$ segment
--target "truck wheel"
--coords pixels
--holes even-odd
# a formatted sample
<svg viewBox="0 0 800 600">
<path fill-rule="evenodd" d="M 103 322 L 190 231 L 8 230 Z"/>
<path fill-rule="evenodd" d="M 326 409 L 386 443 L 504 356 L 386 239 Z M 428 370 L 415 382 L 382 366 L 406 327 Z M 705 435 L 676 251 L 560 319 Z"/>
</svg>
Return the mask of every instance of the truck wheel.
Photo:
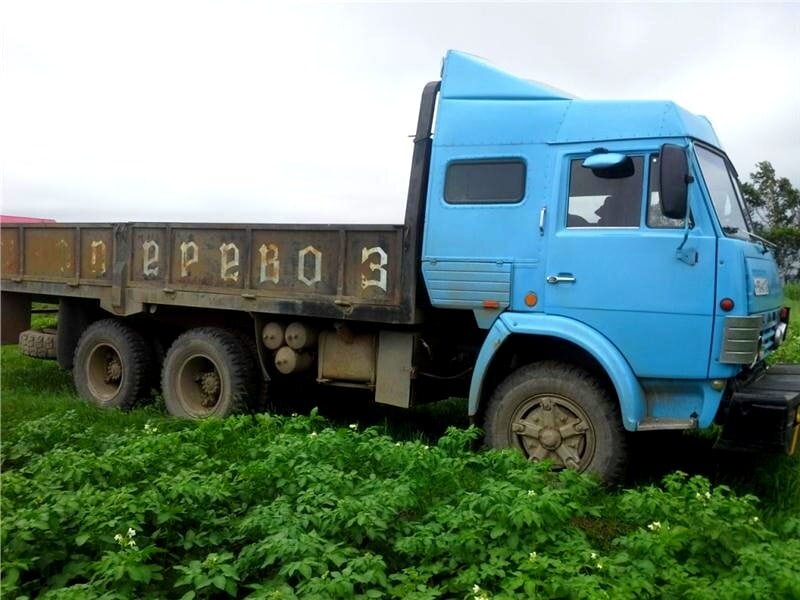
<svg viewBox="0 0 800 600">
<path fill-rule="evenodd" d="M 252 391 L 247 400 L 247 406 L 251 412 L 262 412 L 267 411 L 268 407 L 267 394 L 268 386 L 268 382 L 262 371 L 258 354 L 257 344 L 254 334 L 248 334 L 244 332 L 236 330 L 235 333 L 239 338 L 251 362 L 249 368 L 252 369 Z"/>
<path fill-rule="evenodd" d="M 255 390 L 254 362 L 238 335 L 223 329 L 210 327 L 190 330 L 179 337 L 171 346 L 165 359 L 162 375 L 162 389 L 167 409 L 173 416 L 196 419 L 212 416 L 220 417 L 243 411 Z"/>
<path fill-rule="evenodd" d="M 140 399 L 145 397 L 148 391 L 147 381 L 150 365 L 147 345 L 144 339 L 138 332 L 121 322 L 113 319 L 104 319 L 93 323 L 87 327 L 78 342 L 73 361 L 73 377 L 76 388 L 83 398 L 103 408 L 131 409 Z"/>
<path fill-rule="evenodd" d="M 506 378 L 494 392 L 487 407 L 485 425 L 487 445 L 494 448 L 517 448 L 530 460 L 551 460 L 556 468 L 568 468 L 595 474 L 608 483 L 616 481 L 623 473 L 625 462 L 625 436 L 617 404 L 591 375 L 581 369 L 557 362 L 541 362 L 522 367 Z"/>
<path fill-rule="evenodd" d="M 47 328 L 40 330 L 26 330 L 19 334 L 19 347 L 22 354 L 30 357 L 46 359 L 54 359 L 57 357 L 56 346 L 56 330 L 51 328 Z"/>
</svg>

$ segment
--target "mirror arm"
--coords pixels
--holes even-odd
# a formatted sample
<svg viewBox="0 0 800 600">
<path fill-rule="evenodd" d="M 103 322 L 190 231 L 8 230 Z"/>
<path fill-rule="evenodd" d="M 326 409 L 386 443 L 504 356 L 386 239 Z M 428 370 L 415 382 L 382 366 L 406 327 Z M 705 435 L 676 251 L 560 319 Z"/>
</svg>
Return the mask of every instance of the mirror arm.
<svg viewBox="0 0 800 600">
<path fill-rule="evenodd" d="M 690 228 L 690 219 L 691 209 L 687 191 L 686 213 L 684 217 L 684 235 L 682 241 L 676 250 L 676 258 L 691 266 L 697 264 L 699 258 L 697 250 L 694 248 L 683 249 L 688 240 Z M 691 183 L 695 180 L 691 175 L 687 175 L 686 178 L 687 184 Z"/>
</svg>

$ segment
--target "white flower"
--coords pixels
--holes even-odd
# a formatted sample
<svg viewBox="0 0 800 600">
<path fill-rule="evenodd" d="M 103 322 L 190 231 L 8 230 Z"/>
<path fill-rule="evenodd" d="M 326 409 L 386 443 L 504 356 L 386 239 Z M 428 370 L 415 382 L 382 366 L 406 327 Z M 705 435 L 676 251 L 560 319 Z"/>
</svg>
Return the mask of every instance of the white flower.
<svg viewBox="0 0 800 600">
<path fill-rule="evenodd" d="M 123 542 L 122 541 L 122 536 L 121 534 L 117 534 L 114 536 L 114 540 L 119 543 Z"/>
<path fill-rule="evenodd" d="M 489 596 L 476 584 L 472 587 L 472 591 L 474 596 L 474 600 L 489 600 Z"/>
<path fill-rule="evenodd" d="M 309 437 L 313 438 L 318 436 L 317 432 L 311 432 L 309 435 Z"/>
<path fill-rule="evenodd" d="M 529 497 L 533 497 L 537 495 L 537 492 L 534 490 L 528 490 L 527 492 L 527 496 Z"/>
<path fill-rule="evenodd" d="M 598 570 L 602 570 L 603 568 L 603 567 L 602 563 L 598 562 L 596 565 L 596 567 Z"/>
<path fill-rule="evenodd" d="M 655 521 L 646 526 L 652 531 L 656 531 L 661 529 L 661 524 L 659 521 Z"/>
<path fill-rule="evenodd" d="M 705 497 L 706 499 L 710 499 L 711 497 L 711 493 L 708 491 L 705 492 Z"/>
<path fill-rule="evenodd" d="M 532 551 L 529 555 L 529 560 L 532 562 L 536 560 L 538 556 L 537 552 L 536 551 Z"/>
<path fill-rule="evenodd" d="M 349 427 L 350 429 L 356 431 L 358 427 L 358 425 L 354 423 L 353 423 L 349 425 Z"/>
<path fill-rule="evenodd" d="M 429 450 L 430 448 L 430 446 L 429 445 L 425 445 L 422 447 L 426 450 Z"/>
<path fill-rule="evenodd" d="M 158 430 L 155 426 L 151 425 L 152 424 L 148 421 L 144 426 L 144 430 L 146 434 L 153 434 L 157 432 Z"/>
<path fill-rule="evenodd" d="M 591 560 L 595 560 L 598 558 L 598 554 L 595 552 L 591 552 L 590 557 Z"/>
<path fill-rule="evenodd" d="M 752 516 L 751 522 L 754 524 L 759 522 L 759 518 L 758 516 L 754 516 L 753 518 Z"/>
<path fill-rule="evenodd" d="M 294 412 L 296 413 L 291 413 L 291 417 L 297 417 L 299 416 L 298 413 Z"/>
<path fill-rule="evenodd" d="M 135 540 L 131 539 L 130 539 L 127 544 L 129 547 L 134 548 L 136 547 L 136 543 Z"/>
<path fill-rule="evenodd" d="M 396 442 L 395 445 L 396 447 L 400 447 L 402 445 L 401 442 Z"/>
</svg>

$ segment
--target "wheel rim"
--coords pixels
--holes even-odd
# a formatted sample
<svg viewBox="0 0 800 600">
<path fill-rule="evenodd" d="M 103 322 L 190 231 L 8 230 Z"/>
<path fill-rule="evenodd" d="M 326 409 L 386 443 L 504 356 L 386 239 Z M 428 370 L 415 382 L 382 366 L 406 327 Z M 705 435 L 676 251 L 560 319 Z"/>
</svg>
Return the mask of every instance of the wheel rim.
<svg viewBox="0 0 800 600">
<path fill-rule="evenodd" d="M 177 384 L 177 395 L 180 402 L 186 412 L 193 416 L 205 416 L 213 413 L 220 403 L 225 393 L 225 385 L 219 368 L 212 358 L 204 354 L 197 354 L 189 357 L 182 362 L 178 371 Z"/>
<path fill-rule="evenodd" d="M 123 363 L 120 354 L 113 346 L 107 343 L 98 343 L 90 350 L 86 364 L 86 378 L 91 395 L 101 403 L 107 403 L 115 398 L 123 385 L 125 375 Z"/>
<path fill-rule="evenodd" d="M 527 398 L 513 414 L 509 427 L 509 436 L 513 444 L 521 450 L 529 460 L 552 460 L 556 468 L 570 468 L 582 471 L 588 466 L 594 455 L 596 443 L 595 431 L 585 411 L 574 401 L 566 397 L 554 394 L 541 394 Z"/>
</svg>

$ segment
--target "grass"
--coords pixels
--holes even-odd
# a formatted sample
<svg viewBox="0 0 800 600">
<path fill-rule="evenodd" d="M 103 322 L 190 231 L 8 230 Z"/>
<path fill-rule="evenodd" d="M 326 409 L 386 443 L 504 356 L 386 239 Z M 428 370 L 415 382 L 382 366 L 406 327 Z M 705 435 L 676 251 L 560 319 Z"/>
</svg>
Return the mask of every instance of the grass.
<svg viewBox="0 0 800 600">
<path fill-rule="evenodd" d="M 790 308 L 790 315 L 791 319 L 788 336 L 784 343 L 769 359 L 771 363 L 800 363 L 800 291 L 796 292 L 797 297 L 793 299 L 787 296 L 785 300 L 784 304 Z M 795 290 L 793 288 L 791 293 L 795 294 Z"/>
</svg>

